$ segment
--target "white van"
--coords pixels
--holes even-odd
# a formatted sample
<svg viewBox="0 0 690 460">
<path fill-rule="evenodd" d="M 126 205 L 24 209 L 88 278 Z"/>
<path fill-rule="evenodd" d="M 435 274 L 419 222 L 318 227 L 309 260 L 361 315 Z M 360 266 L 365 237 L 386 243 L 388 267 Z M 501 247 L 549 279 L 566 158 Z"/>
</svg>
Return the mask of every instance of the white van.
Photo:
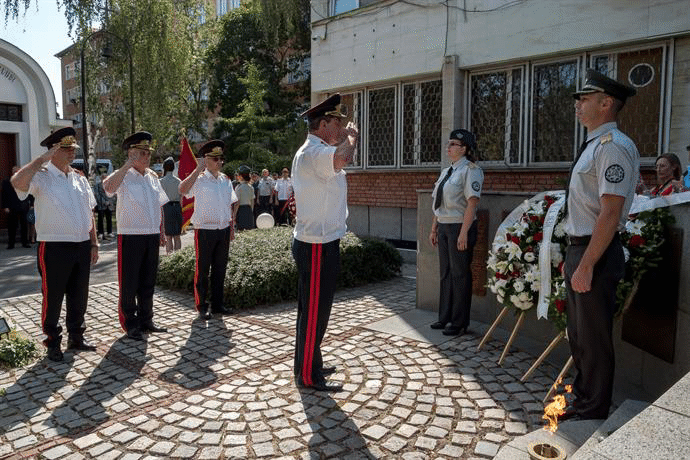
<svg viewBox="0 0 690 460">
<path fill-rule="evenodd" d="M 113 168 L 112 163 L 110 159 L 96 159 L 96 168 L 99 174 L 104 172 L 108 175 L 113 172 Z M 75 169 L 78 169 L 85 172 L 84 163 L 83 158 L 76 158 L 71 164 L 70 166 Z"/>
</svg>

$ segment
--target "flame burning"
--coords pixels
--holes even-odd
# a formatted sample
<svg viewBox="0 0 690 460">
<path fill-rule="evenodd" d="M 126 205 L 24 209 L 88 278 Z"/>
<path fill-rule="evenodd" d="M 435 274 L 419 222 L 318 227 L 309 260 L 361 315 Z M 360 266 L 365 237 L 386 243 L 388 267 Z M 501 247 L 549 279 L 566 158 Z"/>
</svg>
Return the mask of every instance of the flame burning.
<svg viewBox="0 0 690 460">
<path fill-rule="evenodd" d="M 542 418 L 548 421 L 548 425 L 543 428 L 553 433 L 556 432 L 558 428 L 558 417 L 562 416 L 565 413 L 566 401 L 564 394 L 556 394 L 554 397 L 552 402 L 545 406 Z M 572 393 L 572 385 L 567 384 L 565 387 L 566 393 Z M 554 383 L 554 390 L 557 390 L 558 386 L 560 386 L 562 379 L 560 379 Z"/>
</svg>

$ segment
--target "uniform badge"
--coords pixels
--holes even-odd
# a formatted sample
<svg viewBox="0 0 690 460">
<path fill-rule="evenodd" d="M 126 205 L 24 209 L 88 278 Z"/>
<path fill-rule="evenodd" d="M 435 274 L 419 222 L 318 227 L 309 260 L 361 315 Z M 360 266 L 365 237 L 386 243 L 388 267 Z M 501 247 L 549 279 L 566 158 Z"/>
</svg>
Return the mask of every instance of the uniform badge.
<svg viewBox="0 0 690 460">
<path fill-rule="evenodd" d="M 613 164 L 606 169 L 604 176 L 607 181 L 613 183 L 620 183 L 625 177 L 625 172 L 622 166 L 617 164 Z"/>
<path fill-rule="evenodd" d="M 473 181 L 471 185 L 472 189 L 476 192 L 480 191 L 481 187 L 480 183 L 477 181 Z"/>
<path fill-rule="evenodd" d="M 613 136 L 612 133 L 609 132 L 601 137 L 600 142 L 600 144 L 605 144 L 610 142 L 613 140 Z"/>
</svg>

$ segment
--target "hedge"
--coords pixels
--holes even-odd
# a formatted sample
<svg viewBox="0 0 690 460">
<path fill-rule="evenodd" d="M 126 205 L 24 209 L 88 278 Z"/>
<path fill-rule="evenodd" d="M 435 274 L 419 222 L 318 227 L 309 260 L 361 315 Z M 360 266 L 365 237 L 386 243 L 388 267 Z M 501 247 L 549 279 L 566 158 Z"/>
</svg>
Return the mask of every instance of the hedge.
<svg viewBox="0 0 690 460">
<path fill-rule="evenodd" d="M 238 233 L 236 238 L 230 245 L 229 257 L 224 284 L 224 302 L 227 307 L 243 308 L 297 299 L 297 270 L 291 253 L 292 235 L 292 227 L 275 227 L 270 229 L 257 229 Z M 402 264 L 402 258 L 396 249 L 387 242 L 369 238 L 360 238 L 351 233 L 347 233 L 340 243 L 341 255 L 341 269 L 338 280 L 338 287 L 352 287 L 388 279 L 398 275 Z M 187 247 L 171 255 L 163 258 L 160 263 L 157 283 L 160 287 L 193 291 L 195 259 L 194 247 Z"/>
</svg>

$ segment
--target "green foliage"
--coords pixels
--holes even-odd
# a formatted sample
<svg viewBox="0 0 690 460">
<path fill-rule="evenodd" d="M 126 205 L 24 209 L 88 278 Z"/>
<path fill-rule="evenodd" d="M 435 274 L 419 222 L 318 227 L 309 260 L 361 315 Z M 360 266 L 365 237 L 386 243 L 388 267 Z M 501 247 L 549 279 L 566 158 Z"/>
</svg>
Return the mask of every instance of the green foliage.
<svg viewBox="0 0 690 460">
<path fill-rule="evenodd" d="M 296 299 L 298 275 L 291 251 L 292 239 L 292 229 L 288 227 L 276 227 L 265 230 L 252 230 L 239 233 L 231 245 L 224 286 L 224 298 L 226 305 L 238 308 L 247 308 L 265 304 Z M 341 269 L 338 281 L 338 287 L 349 287 L 392 278 L 399 273 L 402 262 L 402 258 L 396 249 L 386 242 L 358 237 L 349 233 L 340 241 L 341 255 Z M 159 268 L 158 283 L 161 287 L 183 289 L 193 292 L 193 285 L 195 262 L 194 248 L 188 247 L 168 257 L 162 259 Z"/>
<path fill-rule="evenodd" d="M 12 331 L 7 338 L 0 339 L 0 366 L 12 368 L 19 367 L 29 364 L 39 354 L 37 345 L 34 341 L 24 337 L 15 331 Z"/>
</svg>

